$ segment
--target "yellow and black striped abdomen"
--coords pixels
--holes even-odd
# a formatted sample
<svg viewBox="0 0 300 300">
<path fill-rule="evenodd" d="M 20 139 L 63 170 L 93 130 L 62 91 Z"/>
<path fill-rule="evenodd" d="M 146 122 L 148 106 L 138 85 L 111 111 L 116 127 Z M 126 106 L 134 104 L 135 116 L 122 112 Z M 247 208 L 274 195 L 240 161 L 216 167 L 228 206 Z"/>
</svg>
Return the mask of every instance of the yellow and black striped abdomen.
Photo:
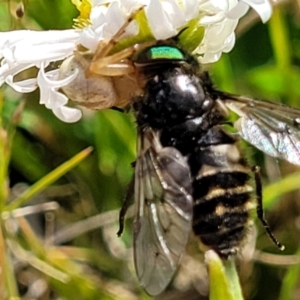
<svg viewBox="0 0 300 300">
<path fill-rule="evenodd" d="M 210 248 L 215 250 L 221 256 L 226 258 L 232 254 L 235 254 L 239 248 L 247 233 L 248 226 L 252 224 L 251 212 L 255 207 L 255 202 L 252 195 L 253 187 L 249 184 L 251 171 L 245 161 L 241 156 L 236 143 L 230 143 L 228 144 L 220 144 L 206 147 L 201 149 L 197 156 L 197 165 L 200 167 L 194 178 L 193 185 L 194 210 L 193 223 L 193 229 L 195 234 L 200 237 L 203 244 Z"/>
</svg>

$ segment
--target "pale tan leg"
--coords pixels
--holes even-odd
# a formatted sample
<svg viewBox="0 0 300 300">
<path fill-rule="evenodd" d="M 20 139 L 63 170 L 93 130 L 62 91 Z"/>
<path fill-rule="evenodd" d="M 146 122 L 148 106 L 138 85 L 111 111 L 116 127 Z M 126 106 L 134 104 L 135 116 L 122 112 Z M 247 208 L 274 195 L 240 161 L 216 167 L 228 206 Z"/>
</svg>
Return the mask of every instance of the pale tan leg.
<svg viewBox="0 0 300 300">
<path fill-rule="evenodd" d="M 135 70 L 131 62 L 126 59 L 132 55 L 136 51 L 134 46 L 131 47 L 127 48 L 109 56 L 103 57 L 96 60 L 93 59 L 88 68 L 86 72 L 86 77 L 91 77 L 92 73 L 106 76 L 118 76 L 130 74 Z"/>
<path fill-rule="evenodd" d="M 114 37 L 107 41 L 103 41 L 98 44 L 97 48 L 88 68 L 86 70 L 86 77 L 88 78 L 93 76 L 93 74 L 101 75 L 106 76 L 120 76 L 130 74 L 135 70 L 131 62 L 125 60 L 129 57 L 136 51 L 134 46 L 124 49 L 114 54 L 109 55 L 110 52 L 117 43 L 119 39 L 125 31 L 127 26 L 131 23 L 135 16 L 144 7 L 141 7 L 132 13 L 130 17 L 126 21 L 114 36 Z"/>
<path fill-rule="evenodd" d="M 132 13 L 121 27 L 117 32 L 110 40 L 106 41 L 100 42 L 95 52 L 93 61 L 94 60 L 97 60 L 107 56 L 109 53 L 117 43 L 120 37 L 124 34 L 127 27 L 133 20 L 137 13 L 143 9 L 143 7 L 140 7 L 140 8 L 136 10 Z"/>
<path fill-rule="evenodd" d="M 138 51 L 144 48 L 154 45 L 157 42 L 153 41 L 148 41 L 150 42 L 145 42 L 141 44 L 137 44 L 122 50 L 109 56 L 103 57 L 95 61 L 90 62 L 89 66 L 86 70 L 86 77 L 92 77 L 94 74 L 106 76 L 119 76 L 131 74 L 134 72 L 134 67 L 132 62 L 128 58 Z"/>
</svg>

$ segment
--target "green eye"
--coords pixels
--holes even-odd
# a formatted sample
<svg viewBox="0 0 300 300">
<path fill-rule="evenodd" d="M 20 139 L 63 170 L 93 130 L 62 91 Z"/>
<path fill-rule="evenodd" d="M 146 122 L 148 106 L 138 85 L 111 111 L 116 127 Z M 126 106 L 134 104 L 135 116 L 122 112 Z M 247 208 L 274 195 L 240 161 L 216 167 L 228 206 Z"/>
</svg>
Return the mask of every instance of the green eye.
<svg viewBox="0 0 300 300">
<path fill-rule="evenodd" d="M 177 48 L 168 46 L 160 46 L 156 47 L 153 47 L 149 49 L 149 57 L 152 59 L 161 59 L 180 60 L 184 60 L 184 56 L 182 52 Z"/>
<path fill-rule="evenodd" d="M 132 57 L 132 61 L 133 61 L 137 64 L 143 65 L 148 65 L 150 64 L 155 65 L 162 62 L 162 61 L 167 62 L 169 61 L 174 63 L 175 61 L 179 62 L 186 61 L 187 59 L 186 54 L 175 46 L 165 45 L 156 45 L 145 49 L 140 52 L 137 52 L 135 56 Z"/>
</svg>

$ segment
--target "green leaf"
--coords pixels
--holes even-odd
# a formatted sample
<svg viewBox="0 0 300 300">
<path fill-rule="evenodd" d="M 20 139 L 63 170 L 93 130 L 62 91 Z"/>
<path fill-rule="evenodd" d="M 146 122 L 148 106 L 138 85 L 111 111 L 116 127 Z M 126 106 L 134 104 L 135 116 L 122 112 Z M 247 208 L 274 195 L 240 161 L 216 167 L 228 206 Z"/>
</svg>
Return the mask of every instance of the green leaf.
<svg viewBox="0 0 300 300">
<path fill-rule="evenodd" d="M 300 72 L 298 68 L 294 67 L 288 68 L 283 70 L 276 66 L 272 65 L 264 65 L 266 66 L 259 67 L 252 70 L 247 73 L 247 79 L 253 87 L 254 86 L 265 97 L 270 97 L 276 99 L 280 97 L 290 98 L 293 97 L 300 97 L 300 92 L 298 87 L 300 79 Z"/>
<path fill-rule="evenodd" d="M 47 29 L 70 29 L 73 25 L 73 18 L 77 17 L 78 13 L 75 7 L 70 0 L 45 0 L 41 1 L 29 1 L 26 7 L 26 15 L 35 20 L 42 28 Z"/>
<path fill-rule="evenodd" d="M 240 285 L 239 280 L 235 266 L 234 260 L 230 259 L 226 261 L 222 261 L 220 257 L 212 250 L 206 251 L 205 257 L 206 263 L 208 267 L 210 284 L 210 300 L 244 300 L 242 293 Z"/>
</svg>

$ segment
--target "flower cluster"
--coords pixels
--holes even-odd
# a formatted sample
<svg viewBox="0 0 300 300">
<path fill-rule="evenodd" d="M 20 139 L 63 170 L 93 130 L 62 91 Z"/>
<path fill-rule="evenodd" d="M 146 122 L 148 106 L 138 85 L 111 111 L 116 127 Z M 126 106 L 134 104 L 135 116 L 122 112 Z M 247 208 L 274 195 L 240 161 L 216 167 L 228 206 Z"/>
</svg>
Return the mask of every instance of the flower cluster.
<svg viewBox="0 0 300 300">
<path fill-rule="evenodd" d="M 197 20 L 197 26 L 204 28 L 204 36 L 194 51 L 201 63 L 209 63 L 217 61 L 223 52 L 228 52 L 233 48 L 235 41 L 235 29 L 239 20 L 247 11 L 251 7 L 258 13 L 263 22 L 267 21 L 273 11 L 268 0 L 135 0 L 71 0 L 80 12 L 79 16 L 75 21 L 76 29 L 56 31 L 36 31 L 24 30 L 8 32 L 0 32 L 0 86 L 6 83 L 20 93 L 28 93 L 40 87 L 40 103 L 51 109 L 58 118 L 66 122 L 75 122 L 81 118 L 81 110 L 67 106 L 68 98 L 61 92 L 61 88 L 70 84 L 76 77 L 78 72 L 76 68 L 69 74 L 62 77 L 59 67 L 53 70 L 47 71 L 47 68 L 51 62 L 61 62 L 72 56 L 78 47 L 83 47 L 92 53 L 96 51 L 98 43 L 112 38 L 132 13 L 138 9 L 143 10 L 154 40 L 163 40 L 175 36 L 193 20 Z M 20 81 L 15 81 L 14 76 L 31 67 L 35 67 L 39 69 L 37 78 L 32 78 Z M 140 31 L 136 22 L 131 22 L 126 28 L 124 36 L 135 36 Z"/>
</svg>

